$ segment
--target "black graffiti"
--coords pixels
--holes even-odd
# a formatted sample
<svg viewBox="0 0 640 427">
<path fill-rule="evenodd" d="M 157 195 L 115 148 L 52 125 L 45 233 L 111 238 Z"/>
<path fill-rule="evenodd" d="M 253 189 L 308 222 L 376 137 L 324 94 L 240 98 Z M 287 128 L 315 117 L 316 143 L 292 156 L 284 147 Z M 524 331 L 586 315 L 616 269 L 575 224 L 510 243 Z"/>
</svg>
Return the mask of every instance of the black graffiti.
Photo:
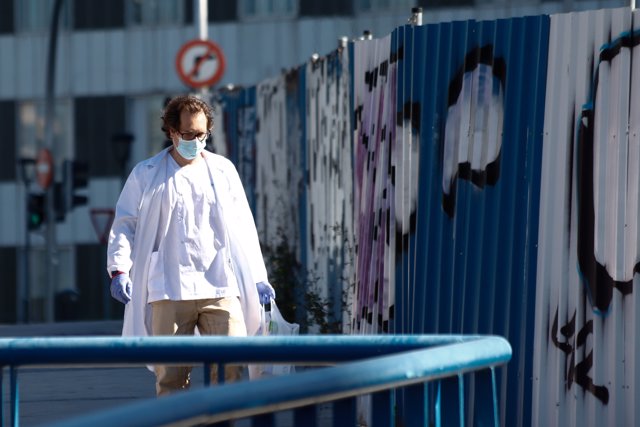
<svg viewBox="0 0 640 427">
<path fill-rule="evenodd" d="M 380 76 L 380 83 L 385 85 L 388 78 L 389 66 L 397 61 L 398 57 L 396 53 L 392 53 L 392 58 L 384 60 L 377 66 L 370 70 L 366 70 L 364 73 L 364 81 L 366 85 L 369 92 L 372 92 L 374 88 L 378 87 L 379 78 Z"/>
<path fill-rule="evenodd" d="M 449 83 L 448 94 L 448 108 L 456 103 L 461 93 L 465 74 L 473 71 L 481 64 L 491 66 L 492 74 L 504 88 L 506 81 L 506 61 L 500 57 L 494 58 L 493 45 L 486 45 L 481 47 L 477 47 L 469 51 L 466 55 L 463 63 L 458 69 Z M 442 200 L 443 211 L 450 217 L 454 216 L 457 184 L 458 179 L 470 181 L 479 188 L 483 188 L 487 185 L 495 185 L 499 179 L 500 169 L 501 149 L 495 160 L 488 164 L 484 170 L 473 170 L 469 162 L 459 163 L 457 170 L 451 178 L 451 187 L 448 193 L 443 191 Z M 440 162 L 444 163 L 444 141 L 440 150 Z"/>
<path fill-rule="evenodd" d="M 577 337 L 574 339 L 576 328 L 576 310 L 569 322 L 560 328 L 560 334 L 564 337 L 564 341 L 560 341 L 558 334 L 558 309 L 557 307 L 550 333 L 553 344 L 559 349 L 567 355 L 567 367 L 565 365 L 567 390 L 571 389 L 573 382 L 592 394 L 603 403 L 608 405 L 609 397 L 609 392 L 606 386 L 600 385 L 595 385 L 592 378 L 589 375 L 593 365 L 593 350 L 590 350 L 584 359 L 576 364 L 576 350 L 586 346 L 587 337 L 593 333 L 593 320 L 588 320 L 577 333 Z"/>
<path fill-rule="evenodd" d="M 601 62 L 610 62 L 622 49 L 636 46 L 640 44 L 640 30 L 632 33 L 621 36 L 601 51 L 591 91 L 591 98 L 583 107 L 577 131 L 577 172 L 578 212 L 577 253 L 579 266 L 592 306 L 601 313 L 606 314 L 610 306 L 613 295 L 613 290 L 617 289 L 622 295 L 632 294 L 633 279 L 625 281 L 615 280 L 607 270 L 607 267 L 596 259 L 594 245 L 595 221 L 594 184 L 594 132 L 596 112 L 595 107 L 595 98 L 599 81 L 599 70 Z M 640 263 L 636 263 L 633 269 L 633 275 L 640 272 Z"/>
</svg>

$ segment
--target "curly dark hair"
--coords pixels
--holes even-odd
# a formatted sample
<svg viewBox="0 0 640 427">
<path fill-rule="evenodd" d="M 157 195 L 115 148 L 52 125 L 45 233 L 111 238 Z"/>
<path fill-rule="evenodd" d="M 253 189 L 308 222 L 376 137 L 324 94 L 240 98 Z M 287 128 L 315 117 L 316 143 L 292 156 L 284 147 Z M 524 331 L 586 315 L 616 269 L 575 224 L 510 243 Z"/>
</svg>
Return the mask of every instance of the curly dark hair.
<svg viewBox="0 0 640 427">
<path fill-rule="evenodd" d="M 168 139 L 171 139 L 170 133 L 170 129 L 179 130 L 180 126 L 180 116 L 183 110 L 186 110 L 192 114 L 202 112 L 205 114 L 207 121 L 207 129 L 210 131 L 213 127 L 213 110 L 206 102 L 193 95 L 181 95 L 171 99 L 166 103 L 162 117 L 162 130 Z"/>
</svg>

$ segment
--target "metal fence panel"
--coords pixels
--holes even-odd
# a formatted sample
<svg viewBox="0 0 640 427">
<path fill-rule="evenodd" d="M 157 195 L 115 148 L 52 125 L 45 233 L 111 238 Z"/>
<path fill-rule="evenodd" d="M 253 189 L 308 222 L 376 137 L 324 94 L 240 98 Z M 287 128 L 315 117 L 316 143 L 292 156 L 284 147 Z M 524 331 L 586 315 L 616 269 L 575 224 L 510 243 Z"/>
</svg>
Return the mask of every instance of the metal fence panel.
<svg viewBox="0 0 640 427">
<path fill-rule="evenodd" d="M 632 14 L 627 8 L 551 16 L 549 63 L 542 171 L 535 342 L 532 425 L 636 425 L 639 419 L 636 390 L 640 381 L 638 370 L 638 343 L 635 330 L 639 300 L 638 292 L 634 292 L 639 271 L 640 251 L 638 243 L 640 149 L 638 138 L 640 86 L 639 62 L 640 28 L 637 11 Z"/>
<path fill-rule="evenodd" d="M 401 191 L 404 211 L 395 211 L 396 244 L 388 254 L 399 264 L 395 276 L 395 332 L 448 332 L 483 333 L 489 331 L 503 334 L 515 343 L 514 360 L 500 380 L 504 404 L 502 418 L 505 425 L 527 422 L 530 418 L 531 370 L 533 343 L 529 330 L 533 327 L 537 223 L 548 26 L 548 16 L 485 22 L 466 21 L 397 29 L 397 51 L 403 52 L 399 67 L 397 116 L 402 118 L 395 142 L 407 153 L 405 162 L 395 176 L 397 193 Z M 481 418 L 482 408 L 490 407 L 489 401 L 470 385 L 465 390 L 472 398 L 467 410 Z M 455 391 L 444 387 L 443 405 L 456 401 Z M 407 174 L 407 169 L 417 171 L 417 178 Z"/>
<path fill-rule="evenodd" d="M 349 61 L 351 85 L 348 89 L 352 111 L 352 182 L 340 185 L 353 188 L 353 230 L 356 254 L 354 269 L 355 289 L 349 304 L 352 331 L 363 333 L 492 333 L 506 336 L 513 345 L 513 359 L 507 370 L 495 376 L 500 388 L 503 425 L 554 425 L 637 424 L 639 417 L 632 397 L 640 381 L 639 358 L 640 342 L 635 337 L 638 296 L 633 290 L 639 263 L 640 99 L 638 14 L 626 8 L 480 22 L 470 21 L 399 27 L 384 38 L 351 42 Z M 331 97 L 309 99 L 310 86 L 316 94 L 337 87 L 318 72 L 308 74 L 304 92 L 306 111 L 306 172 L 318 172 L 315 155 L 332 152 L 337 139 L 330 137 L 318 146 L 325 120 L 337 120 L 335 115 L 317 112 L 336 111 Z M 335 215 L 339 198 L 320 190 L 336 181 L 305 181 L 306 200 L 299 220 L 314 231 L 305 237 L 313 240 Z M 301 250 L 308 265 L 318 265 L 326 280 L 337 277 L 327 248 L 309 242 Z M 464 389 L 469 401 L 466 412 L 482 420 L 487 398 L 476 391 L 475 378 Z M 444 407 L 453 399 L 446 386 L 441 388 Z M 331 215 L 318 216 L 320 200 Z M 342 146 L 342 161 L 350 152 Z M 430 389 L 427 398 L 441 395 Z"/>
</svg>

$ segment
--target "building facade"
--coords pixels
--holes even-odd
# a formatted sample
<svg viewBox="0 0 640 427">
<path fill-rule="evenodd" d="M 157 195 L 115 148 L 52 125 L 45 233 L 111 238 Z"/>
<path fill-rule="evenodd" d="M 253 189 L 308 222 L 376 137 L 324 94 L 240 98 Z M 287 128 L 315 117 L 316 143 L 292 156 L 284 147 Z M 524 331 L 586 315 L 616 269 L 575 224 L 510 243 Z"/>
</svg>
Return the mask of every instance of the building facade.
<svg viewBox="0 0 640 427">
<path fill-rule="evenodd" d="M 167 97 L 192 90 L 181 82 L 175 66 L 176 53 L 188 41 L 198 37 L 197 0 L 66 0 L 62 1 L 56 47 L 52 126 L 46 129 L 47 60 L 51 38 L 50 29 L 54 0 L 0 0 L 0 120 L 4 134 L 0 164 L 0 263 L 5 273 L 1 283 L 0 323 L 62 319 L 98 319 L 119 317 L 121 308 L 108 295 L 108 280 L 104 266 L 105 247 L 102 242 L 108 221 L 108 210 L 114 207 L 123 181 L 132 165 L 162 148 L 166 142 L 160 128 L 160 112 Z M 303 62 L 314 53 L 324 54 L 336 48 L 339 37 L 358 38 L 366 29 L 378 37 L 407 22 L 414 1 L 371 0 L 329 1 L 283 0 L 266 3 L 254 0 L 208 1 L 208 38 L 218 44 L 224 52 L 227 68 L 217 87 L 250 85 Z M 26 183 L 19 166 L 21 159 L 34 159 L 43 146 L 53 153 L 54 181 L 61 182 L 65 159 L 87 163 L 89 176 L 87 190 L 88 202 L 72 210 L 49 231 L 45 226 L 27 231 L 27 195 L 42 191 L 35 182 Z M 473 19 L 477 20 L 628 5 L 628 1 L 462 0 L 421 1 L 424 23 Z M 115 142 L 124 134 L 134 137 L 127 153 L 119 152 Z"/>
</svg>

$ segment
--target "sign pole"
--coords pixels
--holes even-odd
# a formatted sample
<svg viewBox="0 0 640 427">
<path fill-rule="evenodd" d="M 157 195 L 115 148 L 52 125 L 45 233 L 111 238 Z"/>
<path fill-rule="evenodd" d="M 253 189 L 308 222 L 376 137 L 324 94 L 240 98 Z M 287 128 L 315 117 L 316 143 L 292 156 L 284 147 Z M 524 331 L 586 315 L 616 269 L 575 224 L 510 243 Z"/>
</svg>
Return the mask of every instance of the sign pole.
<svg viewBox="0 0 640 427">
<path fill-rule="evenodd" d="M 54 157 L 57 152 L 53 131 L 54 113 L 55 115 L 54 95 L 56 52 L 59 18 L 63 0 L 55 0 L 52 12 L 47 61 L 46 77 L 45 120 L 44 130 L 45 134 L 45 148 L 49 149 Z M 55 318 L 54 298 L 57 281 L 57 273 L 56 269 L 58 262 L 56 244 L 56 228 L 54 204 L 54 186 L 49 186 L 46 190 L 47 236 L 46 240 L 47 258 L 47 283 L 45 297 L 45 322 L 53 322 Z M 55 160 L 52 167 L 52 176 L 55 168 Z"/>
<path fill-rule="evenodd" d="M 198 4 L 196 9 L 197 11 L 198 32 L 198 36 L 200 40 L 207 40 L 208 36 L 208 0 L 196 0 Z"/>
<path fill-rule="evenodd" d="M 208 0 L 198 0 L 198 36 L 200 40 L 206 41 L 208 37 Z M 207 96 L 208 92 L 208 87 L 204 86 L 200 88 L 200 94 L 203 98 Z"/>
</svg>

